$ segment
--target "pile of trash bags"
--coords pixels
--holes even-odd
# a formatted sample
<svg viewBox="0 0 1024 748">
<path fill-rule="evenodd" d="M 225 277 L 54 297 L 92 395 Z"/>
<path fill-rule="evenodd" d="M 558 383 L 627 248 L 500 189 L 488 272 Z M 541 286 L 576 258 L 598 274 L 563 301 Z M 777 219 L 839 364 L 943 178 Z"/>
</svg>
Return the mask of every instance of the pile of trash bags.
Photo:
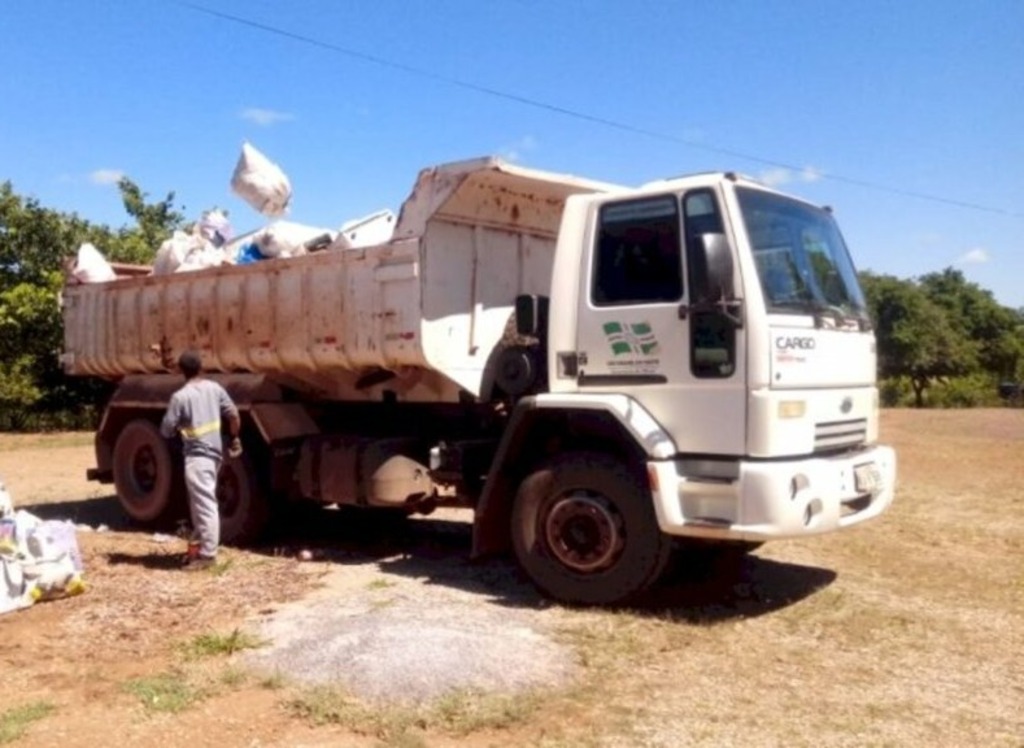
<svg viewBox="0 0 1024 748">
<path fill-rule="evenodd" d="M 77 541 L 75 525 L 71 521 L 43 520 L 24 510 L 15 511 L 10 495 L 0 480 L 0 614 L 28 607 L 36 602 L 79 594 L 85 591 L 82 560 Z"/>
<path fill-rule="evenodd" d="M 391 238 L 395 222 L 395 215 L 387 209 L 346 223 L 338 230 L 312 227 L 279 219 L 288 211 L 292 196 L 291 182 L 283 170 L 249 143 L 244 143 L 231 180 L 231 190 L 261 215 L 275 220 L 261 228 L 236 237 L 228 217 L 220 210 L 205 211 L 189 231 L 177 231 L 157 249 L 151 273 L 156 276 L 234 264 L 248 264 L 269 259 L 295 257 L 318 251 L 358 248 L 386 242 Z M 70 267 L 70 278 L 81 283 L 105 282 L 117 278 L 116 270 L 91 243 L 80 245 L 76 258 Z"/>
</svg>

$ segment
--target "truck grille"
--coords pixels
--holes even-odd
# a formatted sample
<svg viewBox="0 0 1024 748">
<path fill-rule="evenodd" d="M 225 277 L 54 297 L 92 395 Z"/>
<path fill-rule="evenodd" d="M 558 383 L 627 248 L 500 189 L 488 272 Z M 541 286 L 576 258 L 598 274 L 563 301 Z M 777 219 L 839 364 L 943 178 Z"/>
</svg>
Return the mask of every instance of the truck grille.
<svg viewBox="0 0 1024 748">
<path fill-rule="evenodd" d="M 856 419 L 855 420 L 819 423 L 815 427 L 815 435 L 814 448 L 816 452 L 823 451 L 828 451 L 861 445 L 866 440 L 867 428 L 867 419 Z"/>
</svg>

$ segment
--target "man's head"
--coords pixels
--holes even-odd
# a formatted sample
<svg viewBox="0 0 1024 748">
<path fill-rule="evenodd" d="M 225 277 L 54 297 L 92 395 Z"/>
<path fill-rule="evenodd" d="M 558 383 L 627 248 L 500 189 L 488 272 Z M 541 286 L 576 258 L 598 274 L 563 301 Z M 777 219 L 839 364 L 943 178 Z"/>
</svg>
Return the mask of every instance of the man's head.
<svg viewBox="0 0 1024 748">
<path fill-rule="evenodd" d="M 181 354 L 178 361 L 179 367 L 187 380 L 194 378 L 201 372 L 202 364 L 200 354 L 194 350 L 187 350 Z"/>
</svg>

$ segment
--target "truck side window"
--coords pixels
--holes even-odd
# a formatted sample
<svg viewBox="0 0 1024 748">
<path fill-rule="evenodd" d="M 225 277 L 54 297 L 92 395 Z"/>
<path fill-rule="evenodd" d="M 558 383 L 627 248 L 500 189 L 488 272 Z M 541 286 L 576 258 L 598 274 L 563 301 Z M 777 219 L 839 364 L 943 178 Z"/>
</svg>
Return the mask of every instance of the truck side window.
<svg viewBox="0 0 1024 748">
<path fill-rule="evenodd" d="M 698 378 L 724 378 L 732 375 L 736 367 L 736 326 L 719 311 L 712 309 L 696 309 L 689 314 L 690 323 L 691 371 Z M 699 299 L 703 297 L 702 288 L 706 281 L 706 271 L 700 235 L 707 233 L 722 233 L 724 229 L 720 211 L 714 193 L 709 190 L 697 190 L 686 194 L 683 200 L 687 254 L 687 262 L 689 269 L 690 299 Z"/>
<path fill-rule="evenodd" d="M 595 306 L 606 306 L 680 301 L 683 294 L 680 225 L 677 202 L 671 195 L 607 204 L 600 209 L 591 296 Z"/>
</svg>

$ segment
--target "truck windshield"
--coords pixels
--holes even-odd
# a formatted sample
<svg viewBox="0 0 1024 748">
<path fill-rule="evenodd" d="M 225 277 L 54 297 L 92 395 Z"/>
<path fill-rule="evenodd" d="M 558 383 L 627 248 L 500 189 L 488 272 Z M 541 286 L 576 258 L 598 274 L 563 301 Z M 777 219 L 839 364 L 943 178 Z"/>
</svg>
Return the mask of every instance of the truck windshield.
<svg viewBox="0 0 1024 748">
<path fill-rule="evenodd" d="M 753 253 L 768 312 L 813 314 L 817 320 L 829 315 L 838 324 L 853 320 L 867 322 L 867 312 L 853 265 L 836 223 L 827 211 L 778 195 L 754 189 L 738 187 L 736 191 Z"/>
</svg>

